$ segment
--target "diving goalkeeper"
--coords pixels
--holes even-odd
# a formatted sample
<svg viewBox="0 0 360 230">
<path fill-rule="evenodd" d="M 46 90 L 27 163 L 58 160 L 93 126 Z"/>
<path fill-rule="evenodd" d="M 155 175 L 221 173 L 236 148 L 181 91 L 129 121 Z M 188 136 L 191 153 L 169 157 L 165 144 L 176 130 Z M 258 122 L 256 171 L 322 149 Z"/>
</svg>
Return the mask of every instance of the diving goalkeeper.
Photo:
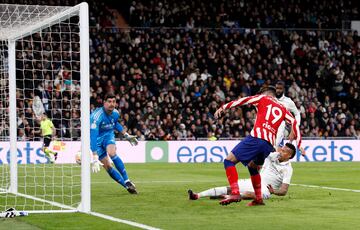
<svg viewBox="0 0 360 230">
<path fill-rule="evenodd" d="M 115 129 L 123 134 L 124 138 L 132 145 L 137 145 L 138 143 L 136 137 L 127 133 L 118 121 L 120 116 L 119 112 L 115 109 L 116 99 L 112 93 L 105 96 L 103 106 L 93 111 L 90 117 L 90 137 L 91 151 L 97 154 L 99 160 L 112 179 L 122 185 L 130 194 L 138 194 L 134 184 L 129 179 L 123 162 L 116 153 L 115 137 L 114 132 Z M 113 168 L 110 161 L 109 156 L 115 165 L 116 169 Z M 96 165 L 100 164 L 97 159 L 91 163 Z"/>
</svg>

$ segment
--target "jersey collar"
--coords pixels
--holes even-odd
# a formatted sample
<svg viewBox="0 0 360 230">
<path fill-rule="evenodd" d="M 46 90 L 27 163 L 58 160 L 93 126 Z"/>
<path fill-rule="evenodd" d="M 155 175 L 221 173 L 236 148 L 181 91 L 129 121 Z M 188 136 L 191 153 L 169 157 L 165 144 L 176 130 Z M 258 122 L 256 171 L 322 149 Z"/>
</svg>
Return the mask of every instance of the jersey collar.
<svg viewBox="0 0 360 230">
<path fill-rule="evenodd" d="M 284 94 L 279 98 L 277 99 L 280 101 L 281 101 L 285 99 L 285 94 Z"/>
</svg>

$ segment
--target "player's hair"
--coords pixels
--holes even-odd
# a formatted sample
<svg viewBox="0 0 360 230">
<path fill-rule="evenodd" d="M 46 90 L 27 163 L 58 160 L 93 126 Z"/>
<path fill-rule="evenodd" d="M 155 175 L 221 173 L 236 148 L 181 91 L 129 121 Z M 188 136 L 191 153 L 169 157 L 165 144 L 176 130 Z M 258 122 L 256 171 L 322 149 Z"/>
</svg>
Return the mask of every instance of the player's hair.
<svg viewBox="0 0 360 230">
<path fill-rule="evenodd" d="M 296 149 L 294 145 L 290 143 L 286 143 L 285 145 L 292 150 L 292 154 L 290 158 L 291 160 L 296 154 Z"/>
<path fill-rule="evenodd" d="M 280 80 L 276 82 L 276 85 L 281 85 L 285 87 L 285 82 L 281 80 Z"/>
<path fill-rule="evenodd" d="M 116 98 L 116 96 L 114 94 L 110 93 L 106 94 L 105 93 L 103 100 L 105 101 L 109 99 Z"/>
<path fill-rule="evenodd" d="M 259 90 L 259 94 L 262 94 L 266 92 L 270 93 L 269 92 L 274 96 L 276 96 L 276 88 L 274 86 L 270 85 L 269 86 L 265 86 L 263 87 Z"/>
</svg>

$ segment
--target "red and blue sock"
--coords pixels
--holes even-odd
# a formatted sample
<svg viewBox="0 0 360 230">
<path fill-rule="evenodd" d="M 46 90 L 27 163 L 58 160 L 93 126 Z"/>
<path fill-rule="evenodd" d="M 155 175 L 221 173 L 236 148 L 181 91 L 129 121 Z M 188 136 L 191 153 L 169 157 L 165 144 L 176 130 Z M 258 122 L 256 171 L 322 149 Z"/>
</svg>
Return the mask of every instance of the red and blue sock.
<svg viewBox="0 0 360 230">
<path fill-rule="evenodd" d="M 231 194 L 235 195 L 239 195 L 240 193 L 239 194 L 238 178 L 238 174 L 234 163 L 226 159 L 224 161 L 224 165 L 227 177 L 231 190 Z"/>
<path fill-rule="evenodd" d="M 255 195 L 257 200 L 262 199 L 261 186 L 261 177 L 257 168 L 248 167 L 248 171 L 250 172 L 252 184 L 254 189 Z"/>
<path fill-rule="evenodd" d="M 252 175 L 251 178 L 252 183 L 254 190 L 256 198 L 256 200 L 258 200 L 262 199 L 261 184 L 261 178 L 260 174 L 255 174 L 257 175 Z"/>
</svg>

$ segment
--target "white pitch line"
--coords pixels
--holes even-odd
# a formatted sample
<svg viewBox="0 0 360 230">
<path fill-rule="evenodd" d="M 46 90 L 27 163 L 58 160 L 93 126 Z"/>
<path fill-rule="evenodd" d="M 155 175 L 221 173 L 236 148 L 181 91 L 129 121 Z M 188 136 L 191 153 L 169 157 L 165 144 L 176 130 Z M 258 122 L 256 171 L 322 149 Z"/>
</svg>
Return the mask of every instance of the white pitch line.
<svg viewBox="0 0 360 230">
<path fill-rule="evenodd" d="M 142 184 L 157 183 L 161 184 L 162 183 L 224 183 L 225 186 L 226 182 L 227 181 L 217 181 L 213 180 L 205 181 L 192 181 L 188 180 L 180 181 L 166 181 L 157 180 L 153 181 L 135 181 L 136 184 Z M 326 189 L 331 190 L 344 191 L 360 193 L 360 190 L 350 189 L 345 188 L 341 188 L 322 186 L 313 185 L 301 184 L 291 184 L 291 185 L 304 187 L 315 188 Z M 97 181 L 93 181 L 92 184 L 103 184 L 108 183 L 110 182 Z"/>
<path fill-rule="evenodd" d="M 290 184 L 292 185 L 304 187 L 315 188 L 326 189 L 331 190 L 344 191 L 353 192 L 360 193 L 360 190 L 349 189 L 343 188 L 330 187 L 324 186 L 311 185 L 301 184 Z"/>
<path fill-rule="evenodd" d="M 156 180 L 154 181 L 132 181 L 136 184 L 141 184 L 158 183 L 190 183 L 214 183 L 212 182 L 219 183 L 225 183 L 227 182 L 223 180 L 221 181 L 210 180 L 206 181 L 185 181 L 187 180 L 181 181 L 160 181 L 162 180 L 156 181 Z M 110 182 L 98 181 L 93 181 L 90 183 L 95 184 L 107 184 Z"/>
<path fill-rule="evenodd" d="M 158 228 L 152 227 L 150 226 L 135 222 L 127 220 L 117 218 L 103 214 L 95 212 L 91 212 L 87 214 L 89 214 L 95 216 L 112 221 L 121 223 L 136 227 L 141 229 L 152 230 L 161 230 Z"/>
</svg>

